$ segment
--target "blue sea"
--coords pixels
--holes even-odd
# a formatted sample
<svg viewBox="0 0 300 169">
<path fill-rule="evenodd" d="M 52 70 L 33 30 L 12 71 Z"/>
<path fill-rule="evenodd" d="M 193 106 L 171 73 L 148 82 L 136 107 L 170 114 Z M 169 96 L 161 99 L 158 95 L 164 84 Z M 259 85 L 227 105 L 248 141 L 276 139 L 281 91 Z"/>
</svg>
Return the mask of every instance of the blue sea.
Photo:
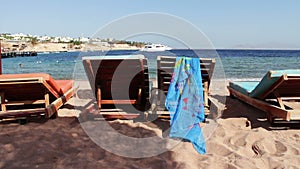
<svg viewBox="0 0 300 169">
<path fill-rule="evenodd" d="M 300 50 L 215 50 L 179 50 L 175 50 L 160 52 L 143 52 L 135 50 L 119 50 L 105 51 L 83 52 L 69 52 L 55 53 L 39 54 L 35 57 L 24 57 L 8 58 L 2 59 L 3 74 L 24 73 L 42 72 L 51 74 L 56 79 L 74 79 L 82 80 L 86 79 L 81 60 L 83 56 L 115 55 L 143 54 L 149 59 L 150 77 L 155 79 L 156 69 L 156 57 L 160 55 L 165 55 L 201 57 L 216 58 L 217 62 L 215 74 L 221 78 L 232 79 L 259 79 L 269 70 L 294 69 L 300 69 Z"/>
</svg>

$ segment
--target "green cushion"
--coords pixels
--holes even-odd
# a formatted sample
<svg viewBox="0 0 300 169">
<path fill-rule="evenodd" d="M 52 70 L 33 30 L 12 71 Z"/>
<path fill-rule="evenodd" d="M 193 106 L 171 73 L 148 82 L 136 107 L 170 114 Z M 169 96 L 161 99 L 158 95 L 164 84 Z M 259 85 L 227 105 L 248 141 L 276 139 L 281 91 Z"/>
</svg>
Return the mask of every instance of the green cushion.
<svg viewBox="0 0 300 169">
<path fill-rule="evenodd" d="M 230 88 L 231 88 L 235 90 L 240 92 L 241 93 L 246 94 L 244 95 L 249 95 L 251 92 L 259 83 L 258 81 L 237 81 L 233 82 L 230 82 L 229 84 Z"/>
</svg>

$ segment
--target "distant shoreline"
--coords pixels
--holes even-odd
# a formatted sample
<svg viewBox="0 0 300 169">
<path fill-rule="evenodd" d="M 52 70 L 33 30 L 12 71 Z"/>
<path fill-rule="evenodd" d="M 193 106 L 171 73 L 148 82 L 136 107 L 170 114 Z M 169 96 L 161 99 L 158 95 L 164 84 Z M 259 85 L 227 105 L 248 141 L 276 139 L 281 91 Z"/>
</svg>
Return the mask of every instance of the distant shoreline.
<svg viewBox="0 0 300 169">
<path fill-rule="evenodd" d="M 54 43 L 50 42 L 46 43 L 41 43 L 33 44 L 26 42 L 10 42 L 2 41 L 1 44 L 1 48 L 3 53 L 8 52 L 28 52 L 47 53 L 68 52 L 77 52 L 98 51 L 123 50 L 139 50 L 142 48 L 134 46 L 130 46 L 127 44 L 111 44 L 110 46 L 106 46 L 97 44 L 87 43 L 83 43 L 79 45 L 75 45 L 68 43 Z M 218 51 L 227 50 L 247 50 L 252 51 L 256 50 L 283 51 L 281 50 L 290 51 L 299 51 L 300 49 L 294 48 L 225 48 L 209 49 L 201 48 L 197 49 L 191 48 L 174 48 L 171 50 L 214 50 Z"/>
<path fill-rule="evenodd" d="M 110 46 L 99 45 L 99 44 L 84 43 L 77 45 L 76 45 L 69 43 L 41 43 L 33 44 L 25 42 L 8 42 L 2 41 L 1 44 L 1 48 L 2 52 L 30 52 L 45 53 L 49 52 L 53 53 L 58 52 L 73 52 L 94 51 L 98 51 L 119 50 L 140 50 L 140 48 L 135 46 L 130 46 L 127 44 L 113 44 Z"/>
</svg>

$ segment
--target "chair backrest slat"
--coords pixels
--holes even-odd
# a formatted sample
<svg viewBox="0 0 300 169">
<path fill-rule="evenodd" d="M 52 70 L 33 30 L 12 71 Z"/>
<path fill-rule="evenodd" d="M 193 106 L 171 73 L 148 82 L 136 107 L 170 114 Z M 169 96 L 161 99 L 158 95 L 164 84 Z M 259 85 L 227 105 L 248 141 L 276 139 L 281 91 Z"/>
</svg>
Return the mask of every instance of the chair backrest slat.
<svg viewBox="0 0 300 169">
<path fill-rule="evenodd" d="M 161 94 L 167 95 L 165 94 L 167 94 L 170 83 L 174 69 L 175 64 L 176 60 L 176 57 L 172 56 L 158 56 L 157 61 L 157 69 L 158 87 L 159 91 L 164 92 L 162 93 L 161 93 L 159 97 L 161 106 L 162 105 L 164 105 L 164 100 L 161 100 L 160 97 L 165 98 L 161 96 Z M 203 85 L 206 81 L 207 86 L 203 87 L 207 87 L 206 92 L 208 93 L 210 82 L 213 74 L 214 68 L 216 61 L 214 58 L 200 58 L 200 64 L 202 79 Z M 205 97 L 208 95 L 206 94 L 203 96 Z M 208 98 L 204 99 L 207 100 L 207 99 Z"/>
<path fill-rule="evenodd" d="M 176 62 L 176 57 L 166 56 L 158 56 L 157 60 L 158 78 L 158 88 L 161 89 L 165 88 L 167 87 L 163 87 L 165 82 L 169 82 L 171 79 L 174 70 L 175 60 Z M 210 81 L 212 77 L 216 60 L 213 58 L 200 58 L 200 64 L 202 77 L 203 81 L 208 81 L 210 85 Z"/>
</svg>

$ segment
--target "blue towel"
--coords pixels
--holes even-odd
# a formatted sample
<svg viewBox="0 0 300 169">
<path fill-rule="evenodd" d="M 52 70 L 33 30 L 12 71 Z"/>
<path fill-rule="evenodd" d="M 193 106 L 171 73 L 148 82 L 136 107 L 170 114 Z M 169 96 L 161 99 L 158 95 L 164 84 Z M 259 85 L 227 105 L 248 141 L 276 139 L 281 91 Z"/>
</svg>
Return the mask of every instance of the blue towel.
<svg viewBox="0 0 300 169">
<path fill-rule="evenodd" d="M 166 98 L 165 106 L 169 110 L 171 119 L 170 124 L 171 124 L 170 137 L 181 138 L 189 140 L 193 144 L 195 149 L 201 154 L 206 154 L 206 146 L 205 142 L 200 125 L 200 123 L 204 121 L 205 117 L 204 112 L 204 106 L 203 93 L 202 80 L 200 66 L 200 62 L 199 58 L 177 57 L 171 82 L 168 91 Z"/>
</svg>

